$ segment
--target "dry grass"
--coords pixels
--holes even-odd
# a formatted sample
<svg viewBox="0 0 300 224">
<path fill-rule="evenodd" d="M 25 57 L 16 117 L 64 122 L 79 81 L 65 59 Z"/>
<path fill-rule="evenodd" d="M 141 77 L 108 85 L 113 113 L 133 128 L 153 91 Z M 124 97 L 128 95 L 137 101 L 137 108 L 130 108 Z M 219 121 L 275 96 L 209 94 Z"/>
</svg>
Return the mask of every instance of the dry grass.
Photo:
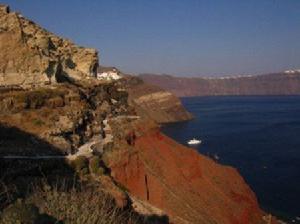
<svg viewBox="0 0 300 224">
<path fill-rule="evenodd" d="M 140 215 L 134 212 L 131 206 L 122 209 L 116 206 L 115 199 L 101 189 L 99 185 L 91 184 L 87 185 L 81 184 L 76 181 L 72 182 L 61 179 L 51 186 L 44 180 L 41 182 L 37 182 L 30 187 L 24 197 L 18 199 L 4 188 L 0 189 L 0 198 L 7 202 L 5 206 L 0 209 L 0 224 L 32 224 L 36 223 L 41 224 L 87 224 L 157 224 L 168 223 L 167 217 L 147 216 Z"/>
<path fill-rule="evenodd" d="M 133 214 L 130 210 L 125 210 L 118 208 L 115 204 L 114 199 L 100 190 L 93 187 L 86 187 L 79 190 L 74 188 L 66 191 L 57 187 L 53 188 L 48 185 L 45 185 L 40 188 L 36 188 L 27 200 L 28 203 L 34 204 L 39 208 L 41 213 L 46 214 L 66 224 L 80 224 L 84 223 L 91 224 L 132 224 L 145 223 L 138 216 Z"/>
<path fill-rule="evenodd" d="M 1 216 L 0 223 L 1 224 L 27 224 L 42 223 L 39 221 L 42 221 L 37 207 L 33 205 L 24 203 L 20 200 L 17 201 L 6 208 Z"/>
</svg>

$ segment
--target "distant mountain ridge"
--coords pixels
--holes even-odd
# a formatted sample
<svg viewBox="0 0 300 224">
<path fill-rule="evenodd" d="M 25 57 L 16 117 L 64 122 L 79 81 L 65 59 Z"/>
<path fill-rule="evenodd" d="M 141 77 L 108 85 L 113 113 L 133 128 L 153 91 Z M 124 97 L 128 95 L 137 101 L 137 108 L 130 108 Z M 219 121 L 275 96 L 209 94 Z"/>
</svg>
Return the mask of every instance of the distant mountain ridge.
<svg viewBox="0 0 300 224">
<path fill-rule="evenodd" d="M 177 77 L 170 75 L 140 74 L 140 77 L 147 83 L 158 86 L 171 92 L 180 97 L 191 96 L 203 96 L 226 95 L 300 95 L 300 74 L 299 70 L 290 70 L 284 72 L 260 75 L 233 76 L 214 78 L 201 78 Z"/>
</svg>

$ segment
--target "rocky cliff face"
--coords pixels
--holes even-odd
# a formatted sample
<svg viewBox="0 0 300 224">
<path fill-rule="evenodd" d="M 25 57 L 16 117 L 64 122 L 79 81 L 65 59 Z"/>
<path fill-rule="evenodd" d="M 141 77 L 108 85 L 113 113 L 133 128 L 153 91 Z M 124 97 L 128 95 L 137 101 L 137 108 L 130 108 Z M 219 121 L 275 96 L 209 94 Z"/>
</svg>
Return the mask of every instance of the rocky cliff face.
<svg viewBox="0 0 300 224">
<path fill-rule="evenodd" d="M 0 5 L 0 86 L 14 86 L 16 85 L 24 87 L 38 86 L 47 84 L 60 82 L 66 80 L 77 81 L 75 80 L 87 79 L 95 75 L 98 63 L 97 50 L 80 47 L 74 44 L 70 41 L 59 37 L 47 31 L 28 19 L 24 18 L 21 14 L 10 11 L 8 6 Z"/>
<path fill-rule="evenodd" d="M 105 169 L 111 171 L 104 176 L 91 176 L 101 183 L 101 187 L 112 195 L 120 206 L 124 206 L 127 194 L 131 199 L 133 208 L 137 211 L 148 215 L 160 217 L 167 215 L 171 223 L 180 224 L 195 223 L 253 224 L 266 223 L 263 219 L 264 213 L 259 207 L 254 194 L 240 176 L 237 171 L 232 168 L 220 165 L 190 149 L 180 145 L 174 141 L 160 133 L 157 123 L 150 118 L 135 116 L 134 108 L 127 105 L 127 93 L 120 89 L 119 85 L 115 83 L 79 87 L 67 84 L 61 84 L 48 88 L 30 90 L 6 91 L 1 93 L 0 134 L 0 156 L 9 155 L 22 155 L 32 156 L 39 155 L 59 155 L 71 152 L 76 152 L 79 146 L 94 136 L 103 136 L 109 134 L 113 136 L 113 144 L 104 148 L 100 157 Z M 35 137 L 21 139 L 10 134 L 11 127 Z M 45 149 L 40 140 L 54 147 Z M 30 176 L 27 171 L 21 170 L 22 175 Z M 104 130 L 108 123 L 111 130 Z"/>
<path fill-rule="evenodd" d="M 192 119 L 192 115 L 185 109 L 178 98 L 173 94 L 157 86 L 147 84 L 137 77 L 132 76 L 128 76 L 123 79 L 123 82 L 122 82 L 129 94 L 129 102 L 136 108 L 137 114 L 143 117 L 147 117 L 152 119 L 159 123 L 166 123 L 184 121 Z"/>
<path fill-rule="evenodd" d="M 38 178 L 58 175 L 63 176 L 66 171 L 73 178 L 74 172 L 91 185 L 97 182 L 95 186 L 112 195 L 119 206 L 124 208 L 128 205 L 147 216 L 152 222 L 138 222 L 142 223 L 168 223 L 168 215 L 171 223 L 179 224 L 194 223 L 249 224 L 270 223 L 263 220 L 264 214 L 257 203 L 255 196 L 237 172 L 232 168 L 218 164 L 192 150 L 177 143 L 160 133 L 157 122 L 166 122 L 182 120 L 190 118 L 190 114 L 183 109 L 178 98 L 159 88 L 145 84 L 132 76 L 117 82 L 99 82 L 93 79 L 86 83 L 98 62 L 95 51 L 79 48 L 70 42 L 50 34 L 16 13 L 10 13 L 8 7 L 0 6 L 0 39 L 1 43 L 0 60 L 1 75 L 0 104 L 0 176 L 1 180 L 0 191 L 7 194 L 7 189 L 3 191 L 2 180 L 9 184 L 19 187 L 29 186 Z M 79 147 L 90 141 L 93 137 L 98 141 L 89 148 L 89 156 L 82 154 L 74 169 L 64 162 L 70 157 L 60 157 L 59 162 L 49 159 L 40 161 L 38 156 L 63 155 L 77 152 Z M 0 195 L 0 210 L 8 205 L 7 198 Z M 2 156 L 21 156 L 21 160 L 14 158 L 8 160 Z M 57 213 L 56 217 L 60 219 L 66 215 Z M 96 157 L 92 164 L 91 156 Z M 103 142 L 109 138 L 109 144 Z M 23 156 L 34 156 L 34 159 L 30 158 Z M 98 150 L 98 142 L 102 147 Z M 68 80 L 72 82 L 62 82 Z"/>
<path fill-rule="evenodd" d="M 91 138 L 96 135 L 102 136 L 104 127 L 103 120 L 110 116 L 126 115 L 129 110 L 127 102 L 127 92 L 122 91 L 117 88 L 114 83 L 106 83 L 108 84 L 95 85 L 80 87 L 79 88 L 72 85 L 66 84 L 55 85 L 50 88 L 41 88 L 30 90 L 2 91 L 0 97 L 0 124 L 15 127 L 23 131 L 37 136 L 41 139 L 51 144 L 65 153 L 75 152 L 79 146 Z M 22 151 L 16 153 L 27 155 L 41 154 L 42 152 L 33 151 L 29 148 L 24 147 Z M 5 145 L 0 145 L 0 154 L 6 154 Z"/>
<path fill-rule="evenodd" d="M 181 97 L 188 96 L 203 96 L 226 95 L 296 95 L 300 94 L 300 75 L 299 71 L 294 73 L 281 73 L 262 75 L 239 77 L 234 77 L 212 78 L 208 79 L 202 78 L 194 78 L 176 77 L 168 75 L 156 75 L 146 74 L 139 76 L 147 83 L 156 85 L 171 92 L 177 96 Z"/>
<path fill-rule="evenodd" d="M 188 223 L 201 223 L 252 224 L 266 223 L 263 218 L 264 214 L 260 208 L 254 194 L 235 169 L 218 164 L 210 159 L 199 154 L 195 151 L 179 144 L 160 133 L 159 129 L 154 125 L 148 122 L 139 120 L 134 120 L 129 125 L 124 122 L 112 122 L 113 132 L 119 134 L 114 149 L 104 154 L 104 160 L 107 166 L 111 169 L 113 178 L 124 186 L 134 196 L 161 209 L 166 214 L 168 214 L 171 223 L 187 224 Z M 127 138 L 131 136 L 135 136 L 132 138 Z"/>
</svg>

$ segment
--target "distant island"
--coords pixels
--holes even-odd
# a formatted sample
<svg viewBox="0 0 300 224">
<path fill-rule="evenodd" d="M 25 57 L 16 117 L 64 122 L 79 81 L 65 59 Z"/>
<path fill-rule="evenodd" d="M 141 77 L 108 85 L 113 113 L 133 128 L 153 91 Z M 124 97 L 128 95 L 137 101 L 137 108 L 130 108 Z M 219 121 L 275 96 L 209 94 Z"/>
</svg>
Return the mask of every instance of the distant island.
<svg viewBox="0 0 300 224">
<path fill-rule="evenodd" d="M 145 82 L 151 84 L 159 86 L 164 89 L 169 91 L 180 97 L 197 96 L 233 95 L 300 95 L 300 70 L 288 70 L 286 71 L 277 73 L 258 75 L 231 76 L 211 78 L 193 77 L 178 77 L 170 75 L 143 74 L 139 75 Z"/>
</svg>

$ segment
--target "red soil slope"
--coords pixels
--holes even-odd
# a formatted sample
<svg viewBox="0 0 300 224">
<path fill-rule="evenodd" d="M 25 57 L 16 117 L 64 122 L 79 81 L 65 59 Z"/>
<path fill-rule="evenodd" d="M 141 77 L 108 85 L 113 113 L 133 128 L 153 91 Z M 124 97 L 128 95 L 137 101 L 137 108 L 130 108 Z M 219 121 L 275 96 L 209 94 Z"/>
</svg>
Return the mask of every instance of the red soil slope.
<svg viewBox="0 0 300 224">
<path fill-rule="evenodd" d="M 236 224 L 265 223 L 262 218 L 264 214 L 260 209 L 254 194 L 236 170 L 230 167 L 220 165 L 208 158 L 198 154 L 196 151 L 180 145 L 171 139 L 163 135 L 157 130 L 152 130 L 137 139 L 134 146 L 133 152 L 126 151 L 121 157 L 121 160 L 111 166 L 112 172 L 115 179 L 122 184 L 134 195 L 144 200 L 165 211 L 170 217 L 172 223 L 213 223 Z"/>
</svg>

